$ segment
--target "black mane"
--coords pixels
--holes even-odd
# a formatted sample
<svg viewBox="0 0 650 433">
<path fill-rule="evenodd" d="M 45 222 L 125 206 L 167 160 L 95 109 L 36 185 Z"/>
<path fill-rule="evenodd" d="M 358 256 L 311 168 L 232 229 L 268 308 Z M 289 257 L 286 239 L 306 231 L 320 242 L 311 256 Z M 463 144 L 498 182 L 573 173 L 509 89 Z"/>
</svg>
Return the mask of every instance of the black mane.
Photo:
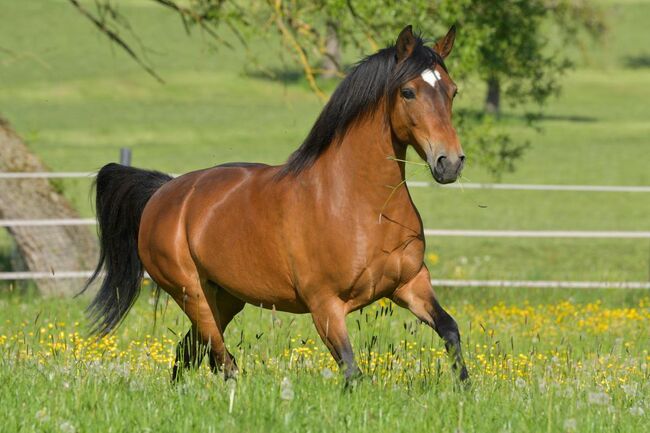
<svg viewBox="0 0 650 433">
<path fill-rule="evenodd" d="M 294 151 L 281 171 L 281 175 L 291 174 L 295 175 L 312 165 L 316 160 L 330 145 L 336 137 L 343 137 L 350 126 L 357 120 L 375 111 L 384 97 L 390 98 L 395 95 L 398 87 L 410 80 L 435 64 L 439 64 L 444 68 L 444 61 L 432 48 L 425 46 L 422 38 L 416 37 L 417 42 L 412 54 L 404 61 L 397 65 L 397 49 L 393 46 L 382 49 L 375 54 L 365 58 L 356 65 L 336 89 L 322 111 L 305 140 L 298 149 Z M 393 103 L 387 99 L 388 104 Z"/>
</svg>

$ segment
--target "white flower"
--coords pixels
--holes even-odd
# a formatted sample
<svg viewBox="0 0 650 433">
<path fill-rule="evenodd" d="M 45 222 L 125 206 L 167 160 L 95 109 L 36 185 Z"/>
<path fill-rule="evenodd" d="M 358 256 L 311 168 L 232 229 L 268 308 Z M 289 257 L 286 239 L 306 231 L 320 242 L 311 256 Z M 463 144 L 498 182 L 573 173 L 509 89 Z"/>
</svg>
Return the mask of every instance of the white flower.
<svg viewBox="0 0 650 433">
<path fill-rule="evenodd" d="M 621 387 L 625 393 L 628 397 L 635 397 L 637 394 L 637 385 L 635 384 L 625 384 L 621 386 Z"/>
<path fill-rule="evenodd" d="M 330 379 L 334 377 L 334 374 L 331 369 L 330 369 L 326 367 L 321 372 L 322 377 L 325 379 Z"/>
<path fill-rule="evenodd" d="M 590 392 L 588 395 L 588 403 L 594 405 L 608 405 L 611 401 L 611 397 L 607 394 L 603 392 Z"/>
<path fill-rule="evenodd" d="M 577 429 L 577 422 L 575 419 L 571 418 L 565 420 L 563 426 L 565 431 L 568 432 L 575 432 Z"/>
<path fill-rule="evenodd" d="M 59 430 L 63 433 L 76 433 L 76 429 L 72 423 L 68 421 L 64 421 L 59 424 Z"/>
<path fill-rule="evenodd" d="M 538 382 L 538 386 L 539 390 L 540 393 L 544 393 L 547 391 L 548 387 L 546 381 L 542 379 L 541 378 Z"/>
<path fill-rule="evenodd" d="M 292 386 L 292 385 L 288 377 L 284 377 L 281 383 L 280 388 L 280 396 L 282 400 L 288 401 L 293 400 L 294 396 L 294 392 Z"/>
<path fill-rule="evenodd" d="M 515 380 L 515 385 L 519 388 L 524 388 L 526 385 L 526 381 L 522 378 L 520 377 Z"/>
<path fill-rule="evenodd" d="M 50 418 L 49 415 L 48 410 L 47 408 L 43 408 L 36 412 L 35 416 L 36 420 L 42 423 L 48 422 Z"/>
<path fill-rule="evenodd" d="M 645 412 L 643 408 L 639 406 L 634 406 L 629 409 L 630 414 L 634 416 L 640 416 L 644 415 Z"/>
</svg>

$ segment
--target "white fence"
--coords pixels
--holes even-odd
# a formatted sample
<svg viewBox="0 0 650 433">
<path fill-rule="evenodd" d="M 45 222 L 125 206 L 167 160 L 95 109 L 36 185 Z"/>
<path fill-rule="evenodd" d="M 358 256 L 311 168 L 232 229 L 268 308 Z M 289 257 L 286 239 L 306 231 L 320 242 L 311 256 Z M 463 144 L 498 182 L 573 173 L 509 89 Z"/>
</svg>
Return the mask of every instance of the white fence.
<svg viewBox="0 0 650 433">
<path fill-rule="evenodd" d="M 427 229 L 423 230 L 426 236 L 467 237 L 526 238 L 625 239 L 650 239 L 650 231 L 567 231 L 545 230 L 467 230 Z M 600 288 L 623 289 L 650 289 L 650 281 L 630 282 L 608 281 L 583 281 L 495 280 L 460 280 L 436 279 L 431 282 L 437 286 L 460 287 L 507 287 L 530 288 L 578 288 L 587 289 Z M 432 182 L 411 181 L 407 183 L 411 187 L 434 187 L 461 189 L 474 189 L 520 191 L 557 191 L 580 192 L 622 193 L 650 193 L 650 186 L 609 186 L 587 185 L 546 185 L 524 184 L 466 183 L 441 186 Z M 0 227 L 31 227 L 96 225 L 95 219 L 83 219 L 26 219 L 22 220 L 8 219 L 0 220 Z M 90 271 L 58 271 L 54 272 L 0 272 L 0 280 L 60 279 L 65 278 L 87 278 L 93 273 Z M 19 172 L 12 173 L 2 172 L 0 176 L 0 180 L 5 179 L 70 178 L 81 178 L 92 179 L 96 173 L 88 172 Z"/>
<path fill-rule="evenodd" d="M 549 191 L 586 192 L 626 192 L 635 193 L 650 192 L 650 186 L 618 186 L 596 185 L 556 185 L 524 184 L 482 183 L 458 183 L 442 185 L 433 182 L 419 181 L 407 181 L 408 187 L 435 187 L 447 189 L 469 189 L 502 190 Z M 90 179 L 96 176 L 96 172 L 4 172 L 0 174 L 0 179 L 25 179 L 48 178 L 86 178 Z M 172 174 L 172 176 L 177 176 L 177 174 Z"/>
</svg>

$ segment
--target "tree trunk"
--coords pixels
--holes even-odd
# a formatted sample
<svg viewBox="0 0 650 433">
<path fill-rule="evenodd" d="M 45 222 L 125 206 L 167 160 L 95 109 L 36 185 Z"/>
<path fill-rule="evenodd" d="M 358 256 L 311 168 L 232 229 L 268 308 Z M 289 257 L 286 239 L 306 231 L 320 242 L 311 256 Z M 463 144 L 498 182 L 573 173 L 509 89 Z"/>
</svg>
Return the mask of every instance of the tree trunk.
<svg viewBox="0 0 650 433">
<path fill-rule="evenodd" d="M 325 50 L 321 76 L 323 78 L 330 79 L 338 76 L 341 68 L 341 54 L 340 45 L 337 33 L 338 29 L 335 23 L 328 21 L 327 26 L 327 32 L 325 46 Z"/>
<path fill-rule="evenodd" d="M 98 255 L 97 240 L 93 230 L 86 226 L 48 226 L 44 227 L 9 227 L 8 231 L 15 241 L 22 262 L 29 271 L 56 273 L 58 271 L 79 271 L 93 269 Z M 72 208 L 63 195 L 56 191 L 47 179 L 0 179 L 0 219 L 11 219 L 79 218 L 77 212 Z M 40 172 L 48 170 L 28 149 L 17 134 L 0 117 L 0 172 Z M 73 295 L 79 291 L 82 281 L 66 279 L 59 280 L 49 279 L 35 280 L 40 293 L 44 295 Z"/>
<path fill-rule="evenodd" d="M 500 111 L 500 84 L 498 78 L 490 78 L 487 82 L 487 91 L 485 103 L 485 110 L 487 113 L 494 114 L 498 115 Z"/>
</svg>

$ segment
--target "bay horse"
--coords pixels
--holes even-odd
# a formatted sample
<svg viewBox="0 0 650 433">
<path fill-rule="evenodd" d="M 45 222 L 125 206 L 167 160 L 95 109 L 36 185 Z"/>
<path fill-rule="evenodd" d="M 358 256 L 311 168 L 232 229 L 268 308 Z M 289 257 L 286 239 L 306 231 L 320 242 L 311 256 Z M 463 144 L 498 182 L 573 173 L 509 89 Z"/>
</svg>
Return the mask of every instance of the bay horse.
<svg viewBox="0 0 650 433">
<path fill-rule="evenodd" d="M 174 380 L 186 368 L 199 364 L 207 351 L 212 369 L 229 377 L 237 372 L 236 361 L 224 345 L 224 331 L 235 315 L 247 304 L 294 313 L 310 313 L 318 333 L 348 381 L 361 373 L 354 356 L 345 322 L 346 315 L 384 297 L 407 309 L 439 334 L 452 358 L 452 366 L 463 381 L 469 376 L 462 356 L 458 325 L 437 301 L 423 257 L 425 248 L 422 222 L 405 183 L 405 155 L 409 144 L 426 161 L 437 183 L 455 182 L 463 167 L 464 155 L 451 119 L 452 103 L 457 89 L 444 64 L 455 40 L 455 26 L 430 48 L 408 25 L 399 35 L 395 45 L 383 49 L 359 62 L 338 86 L 305 139 L 284 165 L 274 166 L 255 163 L 229 163 L 172 178 L 165 174 L 108 163 L 96 177 L 96 205 L 101 247 L 100 261 L 86 286 L 103 275 L 100 288 L 88 309 L 94 334 L 108 334 L 121 322 L 138 296 L 145 269 L 156 284 L 174 299 L 191 321 L 191 327 L 178 346 L 172 376 Z"/>
</svg>

